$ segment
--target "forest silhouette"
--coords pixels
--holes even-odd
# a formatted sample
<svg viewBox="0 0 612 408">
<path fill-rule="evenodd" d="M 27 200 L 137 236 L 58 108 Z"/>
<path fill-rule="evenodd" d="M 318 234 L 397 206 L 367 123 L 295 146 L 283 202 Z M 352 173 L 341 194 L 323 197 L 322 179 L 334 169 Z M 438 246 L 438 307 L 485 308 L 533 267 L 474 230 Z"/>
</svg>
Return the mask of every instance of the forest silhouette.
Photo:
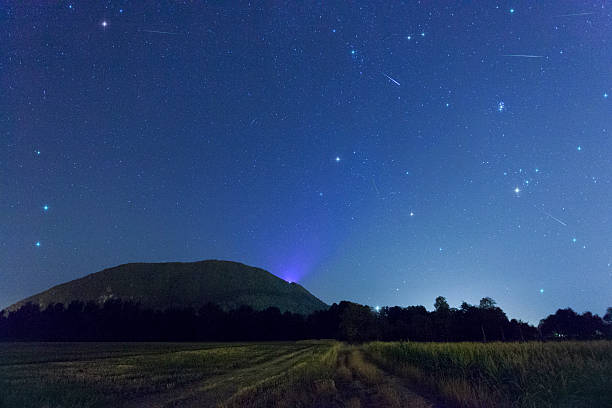
<svg viewBox="0 0 612 408">
<path fill-rule="evenodd" d="M 492 298 L 484 297 L 477 306 L 465 302 L 458 308 L 451 308 L 443 296 L 436 299 L 433 311 L 427 311 L 424 306 L 384 307 L 377 310 L 365 305 L 344 301 L 306 316 L 289 312 L 282 313 L 276 306 L 258 311 L 246 306 L 226 311 L 211 302 L 197 310 L 191 308 L 158 310 L 142 308 L 139 304 L 112 299 L 102 304 L 75 301 L 67 305 L 53 304 L 43 309 L 29 302 L 16 311 L 0 313 L 0 340 L 5 341 L 270 341 L 331 338 L 351 342 L 362 342 L 375 340 L 394 341 L 439 341 L 448 342 L 471 341 L 487 342 L 492 341 L 568 340 L 586 340 L 612 338 L 612 307 L 602 318 L 590 312 L 579 314 L 569 308 L 562 309 L 540 321 L 537 327 L 515 319 L 510 320 Z"/>
</svg>

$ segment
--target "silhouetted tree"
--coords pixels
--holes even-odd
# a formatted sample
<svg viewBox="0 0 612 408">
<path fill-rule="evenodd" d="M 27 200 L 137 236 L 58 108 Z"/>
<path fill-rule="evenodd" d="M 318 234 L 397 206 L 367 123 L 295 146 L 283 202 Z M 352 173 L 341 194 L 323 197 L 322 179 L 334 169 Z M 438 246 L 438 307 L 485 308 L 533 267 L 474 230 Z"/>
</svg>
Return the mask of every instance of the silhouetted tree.
<svg viewBox="0 0 612 408">
<path fill-rule="evenodd" d="M 549 339 L 584 339 L 603 338 L 607 330 L 604 322 L 599 316 L 594 315 L 590 312 L 586 312 L 581 315 L 578 314 L 570 308 L 560 309 L 553 315 L 550 315 L 546 318 L 540 321 L 539 328 L 544 338 Z"/>
<path fill-rule="evenodd" d="M 377 334 L 376 327 L 376 318 L 370 307 L 361 305 L 355 303 L 343 301 L 340 305 L 341 310 L 339 328 L 339 338 L 349 342 L 361 342 L 375 339 Z"/>
</svg>

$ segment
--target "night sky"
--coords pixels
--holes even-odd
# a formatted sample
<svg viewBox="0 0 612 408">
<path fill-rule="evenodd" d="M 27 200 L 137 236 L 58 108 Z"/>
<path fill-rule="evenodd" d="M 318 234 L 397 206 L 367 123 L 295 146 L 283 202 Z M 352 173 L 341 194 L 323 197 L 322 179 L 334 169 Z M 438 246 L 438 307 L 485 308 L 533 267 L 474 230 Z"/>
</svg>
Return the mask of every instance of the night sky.
<svg viewBox="0 0 612 408">
<path fill-rule="evenodd" d="M 509 316 L 535 323 L 561 306 L 602 314 L 612 301 L 612 11 L 606 1 L 401 1 L 399 2 L 278 2 L 7 1 L 0 8 L 0 308 L 60 283 L 121 263 L 226 259 L 261 267 L 287 280 L 296 281 L 327 303 L 349 300 L 374 306 L 423 304 L 431 310 L 436 296 L 445 295 L 452 306 L 492 296 Z"/>
</svg>

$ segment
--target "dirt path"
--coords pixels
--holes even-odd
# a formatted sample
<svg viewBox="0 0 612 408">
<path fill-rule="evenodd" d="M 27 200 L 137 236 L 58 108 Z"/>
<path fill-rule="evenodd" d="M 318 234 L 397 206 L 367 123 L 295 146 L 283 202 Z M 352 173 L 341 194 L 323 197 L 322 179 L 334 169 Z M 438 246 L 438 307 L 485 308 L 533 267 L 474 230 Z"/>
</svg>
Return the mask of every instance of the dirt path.
<svg viewBox="0 0 612 408">
<path fill-rule="evenodd" d="M 345 407 L 355 408 L 380 407 L 433 408 L 440 407 L 407 387 L 402 379 L 385 372 L 366 360 L 361 350 L 355 347 L 349 347 L 339 354 L 336 372 L 336 386 Z"/>
</svg>

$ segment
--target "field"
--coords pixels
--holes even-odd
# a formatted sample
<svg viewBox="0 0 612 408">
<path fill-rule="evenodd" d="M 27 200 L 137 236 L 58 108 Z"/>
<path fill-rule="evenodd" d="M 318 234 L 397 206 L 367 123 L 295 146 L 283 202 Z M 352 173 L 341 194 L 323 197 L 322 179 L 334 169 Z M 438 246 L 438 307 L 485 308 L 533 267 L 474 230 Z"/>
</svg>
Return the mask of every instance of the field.
<svg viewBox="0 0 612 408">
<path fill-rule="evenodd" d="M 347 345 L 333 341 L 304 341 L 300 342 L 257 343 L 0 343 L 0 407 L 209 407 L 261 407 L 268 406 L 291 407 L 453 407 L 603 407 L 612 406 L 612 342 L 498 344 L 372 343 L 360 346 Z"/>
</svg>

